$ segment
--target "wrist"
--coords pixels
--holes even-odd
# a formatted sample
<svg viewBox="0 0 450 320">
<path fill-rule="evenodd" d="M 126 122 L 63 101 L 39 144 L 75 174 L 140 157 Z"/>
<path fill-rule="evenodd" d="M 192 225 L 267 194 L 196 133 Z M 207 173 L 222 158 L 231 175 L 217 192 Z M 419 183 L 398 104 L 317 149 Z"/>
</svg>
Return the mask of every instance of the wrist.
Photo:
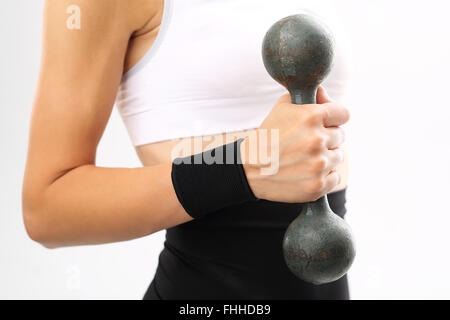
<svg viewBox="0 0 450 320">
<path fill-rule="evenodd" d="M 263 191 L 264 189 L 262 186 L 263 182 L 261 178 L 261 166 L 257 163 L 253 163 L 256 161 L 250 161 L 255 157 L 251 157 L 250 139 L 247 137 L 240 143 L 240 151 L 242 167 L 246 177 L 249 186 L 254 195 L 258 199 L 264 199 L 265 196 Z"/>
<path fill-rule="evenodd" d="M 207 151 L 200 154 L 181 159 L 175 159 L 172 168 L 172 179 L 174 188 L 178 198 L 187 213 L 195 219 L 200 218 L 210 213 L 215 212 L 229 206 L 237 205 L 242 203 L 257 200 L 248 183 L 244 169 L 241 161 L 240 148 L 242 140 Z"/>
</svg>

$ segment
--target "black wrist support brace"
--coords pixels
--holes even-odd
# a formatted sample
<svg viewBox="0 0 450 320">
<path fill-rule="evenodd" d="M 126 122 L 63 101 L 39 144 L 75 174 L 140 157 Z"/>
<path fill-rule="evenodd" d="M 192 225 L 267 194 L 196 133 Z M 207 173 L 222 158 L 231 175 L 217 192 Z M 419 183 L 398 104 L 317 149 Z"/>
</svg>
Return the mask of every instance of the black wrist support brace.
<svg viewBox="0 0 450 320">
<path fill-rule="evenodd" d="M 243 140 L 241 139 L 236 142 L 213 149 L 199 154 L 184 158 L 179 158 L 175 159 L 172 165 L 172 181 L 175 191 L 180 202 L 188 214 L 195 219 L 201 218 L 207 214 L 214 212 L 227 207 L 257 200 L 252 191 L 249 185 L 241 162 L 240 149 L 240 145 Z"/>
</svg>

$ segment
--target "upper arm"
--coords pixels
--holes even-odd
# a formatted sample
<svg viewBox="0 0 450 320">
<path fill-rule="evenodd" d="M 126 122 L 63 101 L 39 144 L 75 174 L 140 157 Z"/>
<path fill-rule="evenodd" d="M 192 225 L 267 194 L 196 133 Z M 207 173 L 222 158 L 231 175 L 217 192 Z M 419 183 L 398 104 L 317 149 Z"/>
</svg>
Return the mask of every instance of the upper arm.
<svg viewBox="0 0 450 320">
<path fill-rule="evenodd" d="M 23 190 L 31 192 L 35 189 L 50 184 L 60 176 L 71 169 L 88 164 L 94 164 L 96 148 L 109 118 L 122 75 L 124 61 L 130 36 L 149 19 L 145 10 L 133 10 L 133 4 L 149 3 L 143 0 L 46 0 L 44 10 L 43 45 L 40 75 L 32 113 L 28 158 Z M 67 27 L 67 20 L 72 15 L 66 11 L 70 5 L 76 5 L 80 10 L 80 29 L 71 29 Z"/>
</svg>

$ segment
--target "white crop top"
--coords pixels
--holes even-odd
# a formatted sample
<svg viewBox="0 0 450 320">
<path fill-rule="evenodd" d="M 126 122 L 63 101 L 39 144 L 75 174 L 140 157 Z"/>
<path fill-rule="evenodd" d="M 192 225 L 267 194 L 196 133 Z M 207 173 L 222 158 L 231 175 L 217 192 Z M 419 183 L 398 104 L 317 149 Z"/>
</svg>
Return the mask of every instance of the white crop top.
<svg viewBox="0 0 450 320">
<path fill-rule="evenodd" d="M 333 11 L 334 1 L 317 0 L 165 0 L 163 16 L 159 33 L 151 49 L 133 68 L 124 75 L 118 91 L 116 104 L 134 145 L 138 146 L 166 140 L 241 131 L 259 127 L 267 116 L 280 96 L 286 93 L 286 89 L 274 81 L 267 73 L 262 60 L 262 44 L 265 34 L 273 24 L 284 17 L 304 12 L 316 14 L 322 18 L 335 33 L 337 46 L 334 67 L 324 84 L 331 98 L 338 100 L 343 97 L 347 75 L 346 53 L 343 46 L 343 40 L 339 35 L 339 26 Z"/>
</svg>

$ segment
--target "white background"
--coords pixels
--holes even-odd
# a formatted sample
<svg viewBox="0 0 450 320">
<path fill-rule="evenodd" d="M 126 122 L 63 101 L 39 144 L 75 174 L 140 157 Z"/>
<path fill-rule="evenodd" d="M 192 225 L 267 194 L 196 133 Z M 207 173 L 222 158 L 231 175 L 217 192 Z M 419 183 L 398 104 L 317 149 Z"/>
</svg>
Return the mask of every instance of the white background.
<svg viewBox="0 0 450 320">
<path fill-rule="evenodd" d="M 340 11 L 352 44 L 354 73 L 349 105 L 352 111 L 352 122 L 347 128 L 352 170 L 348 196 L 348 217 L 358 241 L 358 257 L 350 273 L 352 298 L 357 299 L 450 299 L 450 211 L 448 207 L 450 168 L 449 134 L 450 112 L 448 76 L 450 69 L 449 13 L 450 4 L 444 0 L 416 1 L 412 0 L 380 1 L 338 0 Z M 26 154 L 29 118 L 39 65 L 42 0 L 2 1 L 0 13 L 0 162 L 0 298 L 67 299 L 117 298 L 140 299 L 153 277 L 164 234 L 160 233 L 144 239 L 120 244 L 49 251 L 27 239 L 21 218 L 20 192 Z M 131 167 L 140 166 L 118 114 L 114 112 L 98 152 L 98 165 Z"/>
</svg>

